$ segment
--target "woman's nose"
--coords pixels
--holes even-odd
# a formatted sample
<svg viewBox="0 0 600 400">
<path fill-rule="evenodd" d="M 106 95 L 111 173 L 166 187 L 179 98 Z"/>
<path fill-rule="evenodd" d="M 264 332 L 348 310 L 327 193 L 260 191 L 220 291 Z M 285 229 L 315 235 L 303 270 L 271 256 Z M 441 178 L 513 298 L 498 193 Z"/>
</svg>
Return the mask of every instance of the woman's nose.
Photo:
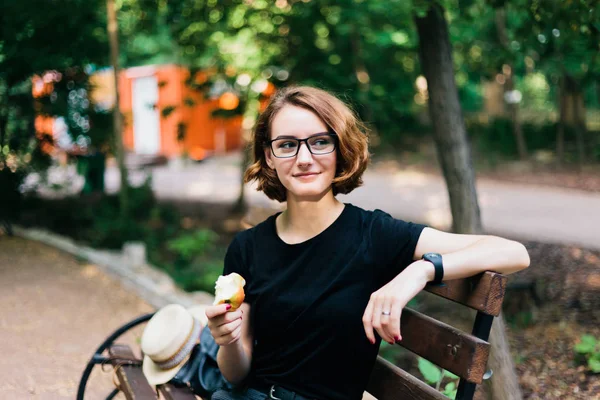
<svg viewBox="0 0 600 400">
<path fill-rule="evenodd" d="M 300 146 L 298 150 L 297 159 L 297 163 L 300 164 L 308 164 L 312 162 L 312 155 L 308 148 L 307 144 L 304 142 L 299 144 L 301 145 Z"/>
</svg>

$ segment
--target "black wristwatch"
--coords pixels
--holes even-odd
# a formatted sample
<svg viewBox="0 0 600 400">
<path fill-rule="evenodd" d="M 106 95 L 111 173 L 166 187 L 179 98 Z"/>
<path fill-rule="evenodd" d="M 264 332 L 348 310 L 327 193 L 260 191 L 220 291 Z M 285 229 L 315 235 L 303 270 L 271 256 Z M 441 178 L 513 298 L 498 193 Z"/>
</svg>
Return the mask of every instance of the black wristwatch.
<svg viewBox="0 0 600 400">
<path fill-rule="evenodd" d="M 435 271 L 434 280 L 429 283 L 430 285 L 435 286 L 444 286 L 446 285 L 442 282 L 444 274 L 443 265 L 442 255 L 438 253 L 427 253 L 423 255 L 422 260 L 424 260 L 433 263 Z"/>
</svg>

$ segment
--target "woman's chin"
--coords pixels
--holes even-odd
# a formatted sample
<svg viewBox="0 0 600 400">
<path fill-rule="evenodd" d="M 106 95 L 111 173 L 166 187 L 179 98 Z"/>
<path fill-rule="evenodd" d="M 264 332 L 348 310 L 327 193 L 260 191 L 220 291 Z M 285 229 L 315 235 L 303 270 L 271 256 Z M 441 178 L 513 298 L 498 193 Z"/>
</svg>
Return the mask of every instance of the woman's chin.
<svg viewBox="0 0 600 400">
<path fill-rule="evenodd" d="M 302 188 L 297 188 L 290 193 L 290 190 L 288 193 L 288 199 L 292 197 L 297 200 L 302 201 L 317 201 L 321 199 L 327 195 L 331 190 L 331 188 L 313 187 L 314 188 L 304 187 L 300 187 Z"/>
</svg>

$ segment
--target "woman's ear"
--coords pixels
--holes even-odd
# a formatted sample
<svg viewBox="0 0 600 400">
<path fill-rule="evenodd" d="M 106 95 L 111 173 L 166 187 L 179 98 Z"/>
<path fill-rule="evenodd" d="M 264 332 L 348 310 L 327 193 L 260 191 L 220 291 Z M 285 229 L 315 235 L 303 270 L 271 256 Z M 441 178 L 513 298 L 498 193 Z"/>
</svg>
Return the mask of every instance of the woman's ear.
<svg viewBox="0 0 600 400">
<path fill-rule="evenodd" d="M 275 169 L 274 164 L 272 157 L 271 149 L 270 148 L 266 148 L 264 149 L 265 159 L 267 164 L 271 169 Z"/>
</svg>

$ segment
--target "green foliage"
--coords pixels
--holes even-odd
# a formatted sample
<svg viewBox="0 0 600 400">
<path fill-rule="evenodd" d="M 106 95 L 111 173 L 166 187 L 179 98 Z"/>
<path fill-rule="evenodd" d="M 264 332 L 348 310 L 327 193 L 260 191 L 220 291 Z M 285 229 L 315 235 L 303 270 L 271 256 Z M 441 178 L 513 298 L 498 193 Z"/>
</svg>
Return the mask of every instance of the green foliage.
<svg viewBox="0 0 600 400">
<path fill-rule="evenodd" d="M 531 310 L 522 310 L 512 315 L 506 315 L 506 321 L 512 328 L 517 329 L 524 329 L 530 326 L 534 323 L 534 318 L 533 314 Z"/>
<path fill-rule="evenodd" d="M 396 345 L 392 345 L 382 340 L 379 349 L 379 355 L 388 361 L 394 364 L 396 363 L 400 353 L 405 350 L 401 347 Z"/>
<path fill-rule="evenodd" d="M 34 118 L 35 114 L 64 116 L 70 130 L 74 137 L 94 126 L 87 117 L 95 114 L 90 105 L 82 104 L 81 90 L 86 90 L 87 76 L 83 67 L 90 63 L 105 63 L 107 58 L 105 28 L 102 12 L 105 8 L 104 1 L 98 0 L 87 1 L 77 0 L 66 2 L 42 2 L 31 0 L 0 2 L 0 150 L 8 149 L 7 153 L 0 151 L 0 168 L 7 164 L 14 168 L 36 169 L 48 166 L 47 155 L 40 149 L 46 142 L 51 144 L 52 140 L 48 135 L 41 140 L 35 138 Z M 61 77 L 54 80 L 54 91 L 48 96 L 33 101 L 31 79 L 34 74 L 41 76 L 49 70 Z M 84 132 L 93 135 L 99 132 Z"/>
<path fill-rule="evenodd" d="M 183 232 L 167 242 L 166 250 L 171 254 L 171 257 L 162 257 L 163 264 L 168 259 L 172 260 L 169 265 L 165 267 L 170 273 L 178 284 L 185 290 L 191 291 L 196 290 L 202 290 L 211 293 L 214 291 L 214 285 L 216 280 L 223 270 L 223 259 L 225 254 L 225 250 L 219 243 L 220 236 L 215 232 L 209 229 L 203 228 L 190 232 Z"/>
<path fill-rule="evenodd" d="M 591 335 L 582 335 L 579 343 L 575 345 L 574 350 L 579 354 L 583 356 L 587 361 L 588 368 L 594 373 L 600 373 L 600 341 Z"/>
<path fill-rule="evenodd" d="M 185 291 L 195 291 L 199 290 L 214 294 L 215 283 L 219 276 L 223 271 L 223 266 L 222 262 L 216 261 L 212 262 L 206 262 L 200 265 L 195 265 L 188 268 L 179 270 L 173 274 L 175 280 Z"/>
<path fill-rule="evenodd" d="M 511 120 L 504 118 L 495 118 L 486 123 L 482 123 L 472 118 L 466 118 L 465 121 L 475 155 L 481 162 L 492 163 L 494 159 L 499 160 L 517 160 L 517 147 L 514 136 Z M 554 152 L 556 148 L 557 124 L 548 122 L 523 122 L 521 126 L 525 141 L 530 152 L 543 151 Z M 565 157 L 567 162 L 576 162 L 577 158 L 576 133 L 575 128 L 568 125 L 564 127 Z M 590 153 L 595 160 L 600 160 L 598 156 L 600 152 L 600 143 L 596 143 L 596 148 L 590 148 Z M 597 131 L 590 131 L 590 135 L 598 135 Z"/>
<path fill-rule="evenodd" d="M 442 377 L 442 371 L 436 366 L 434 364 L 423 358 L 419 358 L 418 364 L 419 370 L 423 376 L 426 382 L 432 384 L 437 383 Z"/>
<path fill-rule="evenodd" d="M 207 251 L 213 249 L 218 238 L 216 233 L 207 229 L 200 229 L 191 233 L 182 235 L 168 242 L 168 248 L 173 251 L 177 252 L 180 257 L 186 261 L 190 261 L 195 257 L 202 255 Z"/>
<path fill-rule="evenodd" d="M 459 377 L 445 370 L 441 369 L 426 359 L 419 357 L 418 366 L 420 372 L 427 383 L 435 386 L 439 391 L 444 378 L 452 379 L 454 381 L 447 382 L 441 392 L 453 400 L 455 398 L 457 391 L 457 382 Z"/>
<path fill-rule="evenodd" d="M 170 106 L 166 106 L 161 110 L 161 114 L 163 118 L 167 118 L 169 116 L 176 110 L 176 106 L 168 105 Z"/>
</svg>

